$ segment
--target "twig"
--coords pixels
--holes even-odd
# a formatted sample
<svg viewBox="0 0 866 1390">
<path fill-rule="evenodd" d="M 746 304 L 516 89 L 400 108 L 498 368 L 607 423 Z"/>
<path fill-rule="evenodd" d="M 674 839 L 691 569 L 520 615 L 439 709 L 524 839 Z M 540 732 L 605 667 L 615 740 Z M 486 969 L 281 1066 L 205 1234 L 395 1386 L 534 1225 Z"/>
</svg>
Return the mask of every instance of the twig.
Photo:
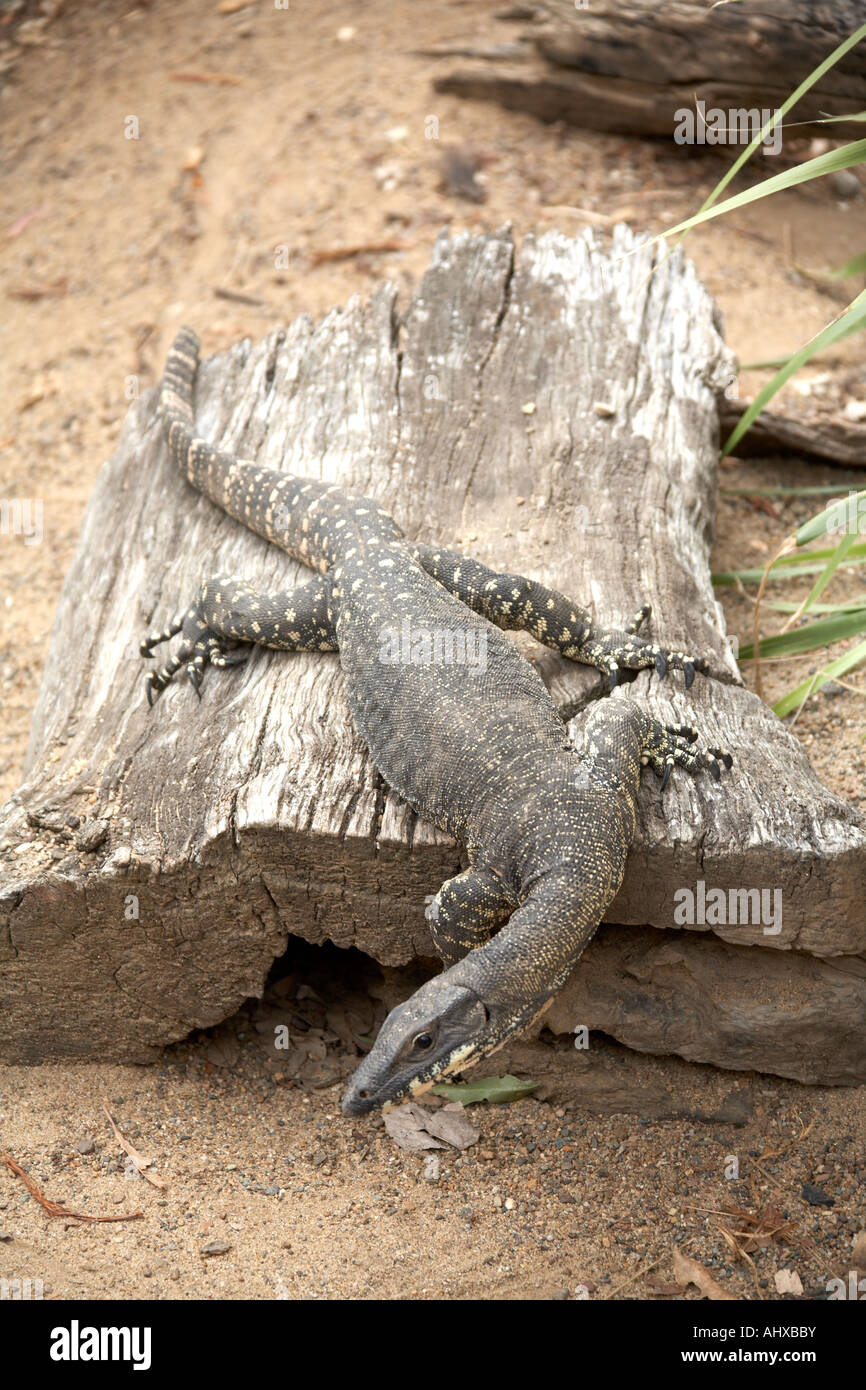
<svg viewBox="0 0 866 1390">
<path fill-rule="evenodd" d="M 219 298 L 254 306 L 260 307 L 265 305 L 265 301 L 250 295 L 244 293 L 221 287 L 214 287 L 213 290 L 214 295 Z"/>
<path fill-rule="evenodd" d="M 746 1262 L 751 1270 L 758 1299 L 763 1300 L 758 1273 L 754 1262 L 750 1256 L 740 1244 L 737 1237 L 744 1233 L 735 1233 L 730 1231 L 725 1227 L 719 1224 L 718 1229 L 731 1248 L 735 1258 Z"/>
<path fill-rule="evenodd" d="M 310 260 L 310 265 L 313 269 L 320 264 L 352 258 L 360 254 L 369 253 L 375 253 L 398 252 L 410 249 L 415 245 L 414 241 L 399 240 L 395 239 L 372 243 L 364 243 L 348 246 L 325 249 L 311 253 Z"/>
<path fill-rule="evenodd" d="M 605 1295 L 603 1301 L 609 1300 L 622 1290 L 627 1287 L 637 1279 L 657 1266 L 670 1254 L 669 1250 L 664 1250 L 656 1259 L 639 1268 L 622 1283 Z M 694 1237 L 686 1241 L 678 1248 L 683 1250 L 693 1243 Z"/>
<path fill-rule="evenodd" d="M 46 210 L 43 208 L 37 208 L 23 214 L 9 227 L 5 233 L 5 239 L 10 240 L 15 238 L 21 234 L 30 223 L 46 215 Z"/>
<path fill-rule="evenodd" d="M 171 80 L 182 82 L 223 85 L 243 85 L 244 78 L 232 74 L 216 72 L 200 72 L 186 71 L 184 72 L 176 72 L 169 74 Z"/>
<path fill-rule="evenodd" d="M 541 210 L 543 217 L 553 217 L 559 214 L 566 214 L 578 216 L 594 225 L 605 229 L 632 218 L 636 215 L 637 209 L 632 205 L 627 205 L 613 213 L 605 214 L 575 206 L 567 205 L 545 205 Z"/>
<path fill-rule="evenodd" d="M 61 297 L 66 294 L 68 287 L 68 281 L 65 279 L 41 285 L 35 285 L 15 287 L 7 289 L 7 296 L 27 300 L 36 300 L 46 297 Z"/>
<path fill-rule="evenodd" d="M 50 1217 L 59 1217 L 91 1222 L 115 1222 L 143 1218 L 144 1213 L 140 1211 L 127 1214 L 100 1216 L 79 1212 L 66 1208 L 45 1196 L 36 1186 L 21 1167 L 4 1151 L 0 1156 L 12 1172 L 20 1177 L 31 1194 L 47 1213 Z"/>
</svg>

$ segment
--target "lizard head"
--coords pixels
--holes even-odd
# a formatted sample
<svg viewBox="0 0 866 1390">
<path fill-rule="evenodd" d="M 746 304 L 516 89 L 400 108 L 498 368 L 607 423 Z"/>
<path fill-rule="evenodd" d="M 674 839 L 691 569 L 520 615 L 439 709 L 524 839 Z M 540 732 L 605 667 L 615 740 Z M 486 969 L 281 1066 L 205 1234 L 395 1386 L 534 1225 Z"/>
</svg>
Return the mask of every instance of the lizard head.
<svg viewBox="0 0 866 1390">
<path fill-rule="evenodd" d="M 486 1002 L 472 985 L 481 982 L 473 979 L 483 948 L 420 987 L 410 998 L 390 1011 L 372 1048 L 351 1079 L 341 1103 L 344 1115 L 359 1116 L 377 1107 L 388 1109 L 421 1095 L 438 1082 L 477 1063 L 527 1027 L 551 1002 L 553 990 L 536 998 L 516 1000 L 488 987 Z"/>
<path fill-rule="evenodd" d="M 473 990 L 448 979 L 450 971 L 423 984 L 409 999 L 392 1010 L 384 1022 L 373 1047 L 352 1077 L 342 1100 L 343 1113 L 354 1117 L 381 1106 L 386 1109 L 418 1096 L 441 1079 L 474 1063 L 498 1045 L 499 1038 L 490 1039 L 490 1014 L 484 1002 Z"/>
</svg>

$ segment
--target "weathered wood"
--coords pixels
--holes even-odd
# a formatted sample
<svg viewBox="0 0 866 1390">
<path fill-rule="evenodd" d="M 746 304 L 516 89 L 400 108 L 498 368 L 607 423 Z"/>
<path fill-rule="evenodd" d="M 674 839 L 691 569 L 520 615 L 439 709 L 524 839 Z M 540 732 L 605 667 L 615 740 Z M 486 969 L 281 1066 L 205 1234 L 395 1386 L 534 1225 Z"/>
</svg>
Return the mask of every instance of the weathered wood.
<svg viewBox="0 0 866 1390">
<path fill-rule="evenodd" d="M 679 680 L 640 676 L 627 692 L 668 721 L 687 719 L 736 754 L 736 768 L 721 787 L 675 774 L 663 797 L 649 774 L 642 789 L 638 837 L 611 921 L 675 928 L 676 891 L 691 886 L 780 888 L 784 912 L 777 936 L 756 924 L 694 927 L 738 944 L 761 944 L 783 974 L 794 957 L 854 955 L 865 950 L 866 835 L 854 811 L 817 782 L 800 746 L 769 710 L 740 686 L 713 597 L 707 562 L 715 501 L 716 396 L 733 374 L 711 300 L 679 254 L 648 276 L 652 253 L 619 228 L 608 256 L 595 236 L 528 238 L 516 258 L 508 234 L 439 240 L 432 265 L 401 320 L 390 285 L 315 324 L 305 317 L 255 348 L 247 342 L 202 364 L 197 392 L 197 424 L 207 438 L 266 465 L 352 485 L 376 497 L 413 536 L 459 543 L 483 561 L 536 576 L 587 601 L 604 622 L 622 621 L 648 598 L 657 641 L 710 653 L 712 676 L 685 692 Z M 422 902 L 459 863 L 456 847 L 381 788 L 348 716 L 337 657 L 255 652 L 245 668 L 208 673 L 201 704 L 184 685 L 169 690 L 150 713 L 142 697 L 139 638 L 184 607 L 207 573 L 236 572 L 265 590 L 306 573 L 195 494 L 169 465 L 151 392 L 132 407 L 115 454 L 99 476 L 60 603 L 33 725 L 24 785 L 0 815 L 0 1053 L 24 1061 L 71 1054 L 143 1059 L 193 1027 L 213 1024 L 259 990 L 288 934 L 360 948 L 389 965 L 432 954 Z M 576 708 L 602 693 L 601 679 L 522 638 L 560 703 Z M 754 1016 L 755 1056 L 760 1054 L 761 1020 Z"/>
<path fill-rule="evenodd" d="M 845 467 L 866 466 L 866 423 L 824 413 L 799 416 L 786 415 L 764 410 L 732 451 L 738 457 L 766 456 L 773 453 L 793 453 L 821 459 L 825 462 Z M 732 431 L 751 402 L 746 399 L 724 401 L 720 407 L 720 421 L 723 438 Z"/>
<path fill-rule="evenodd" d="M 542 1021 L 555 1033 L 572 1033 L 579 1027 L 601 1031 L 630 1046 L 659 1054 L 671 1054 L 732 1069 L 770 1071 L 805 1083 L 848 1084 L 866 1081 L 866 957 L 844 957 L 820 962 L 799 952 L 781 953 L 727 945 L 685 931 L 677 937 L 644 928 L 603 928 Z"/>
<path fill-rule="evenodd" d="M 546 121 L 561 120 L 595 130 L 672 138 L 678 112 L 703 100 L 708 110 L 775 109 L 828 54 L 864 21 L 860 0 L 761 0 L 710 7 L 704 0 L 597 0 L 582 8 L 570 0 L 546 0 L 534 6 L 530 26 L 522 35 L 523 44 L 463 46 L 462 52 L 476 61 L 435 80 L 436 90 L 474 98 L 495 100 L 510 108 L 527 111 Z M 803 97 L 792 114 L 796 137 L 818 133 L 859 139 L 863 129 L 856 122 L 816 125 L 822 116 L 855 114 L 861 107 L 866 75 L 866 54 L 861 44 L 844 57 Z"/>
</svg>

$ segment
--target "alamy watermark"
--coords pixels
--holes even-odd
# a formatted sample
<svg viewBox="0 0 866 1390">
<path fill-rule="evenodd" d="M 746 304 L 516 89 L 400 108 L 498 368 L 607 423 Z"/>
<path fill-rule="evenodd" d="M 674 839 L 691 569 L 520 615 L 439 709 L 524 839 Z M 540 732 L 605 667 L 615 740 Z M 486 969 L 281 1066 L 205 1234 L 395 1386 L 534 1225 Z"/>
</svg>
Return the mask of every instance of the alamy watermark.
<svg viewBox="0 0 866 1390">
<path fill-rule="evenodd" d="M 866 491 L 850 491 L 848 496 L 833 500 L 827 508 L 826 529 L 827 533 L 846 533 L 855 535 L 866 530 Z"/>
<path fill-rule="evenodd" d="M 43 538 L 43 503 L 41 498 L 5 499 L 0 497 L 0 536 L 22 536 L 25 545 L 39 545 Z"/>
<path fill-rule="evenodd" d="M 487 633 L 485 629 L 417 626 L 405 618 L 399 627 L 393 626 L 384 627 L 379 630 L 379 661 L 384 664 L 429 665 L 457 665 L 466 667 L 473 675 L 487 670 Z"/>
<path fill-rule="evenodd" d="M 707 888 L 705 880 L 698 880 L 694 888 L 679 888 L 674 893 L 674 923 L 679 926 L 761 925 L 764 935 L 779 935 L 782 929 L 782 889 L 731 888 L 727 891 L 721 888 Z"/>
<path fill-rule="evenodd" d="M 694 107 L 680 108 L 675 113 L 674 141 L 679 144 L 700 145 L 715 145 L 720 144 L 745 145 L 756 139 L 775 117 L 775 124 L 767 130 L 762 143 L 767 154 L 779 154 L 782 147 L 782 129 L 779 110 L 751 108 L 707 108 L 706 103 L 699 99 Z"/>
<path fill-rule="evenodd" d="M 825 1286 L 827 1290 L 829 1301 L 866 1301 L 866 1278 L 860 1276 L 858 1270 L 850 1270 L 846 1279 L 835 1277 L 829 1279 Z"/>
<path fill-rule="evenodd" d="M 42 1278 L 20 1277 L 0 1277 L 0 1301 L 40 1301 L 44 1299 L 44 1286 Z"/>
</svg>

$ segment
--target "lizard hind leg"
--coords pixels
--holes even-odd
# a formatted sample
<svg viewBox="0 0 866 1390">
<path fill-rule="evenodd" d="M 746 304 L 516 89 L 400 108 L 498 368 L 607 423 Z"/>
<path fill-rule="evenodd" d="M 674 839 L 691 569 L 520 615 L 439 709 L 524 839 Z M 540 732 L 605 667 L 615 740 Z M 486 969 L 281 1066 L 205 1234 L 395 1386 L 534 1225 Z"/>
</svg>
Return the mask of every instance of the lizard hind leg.
<svg viewBox="0 0 866 1390">
<path fill-rule="evenodd" d="M 431 898 L 425 911 L 436 951 L 446 969 L 486 942 L 495 929 L 508 919 L 516 905 L 493 874 L 482 868 L 471 867 L 444 883 L 437 894 Z"/>
</svg>

